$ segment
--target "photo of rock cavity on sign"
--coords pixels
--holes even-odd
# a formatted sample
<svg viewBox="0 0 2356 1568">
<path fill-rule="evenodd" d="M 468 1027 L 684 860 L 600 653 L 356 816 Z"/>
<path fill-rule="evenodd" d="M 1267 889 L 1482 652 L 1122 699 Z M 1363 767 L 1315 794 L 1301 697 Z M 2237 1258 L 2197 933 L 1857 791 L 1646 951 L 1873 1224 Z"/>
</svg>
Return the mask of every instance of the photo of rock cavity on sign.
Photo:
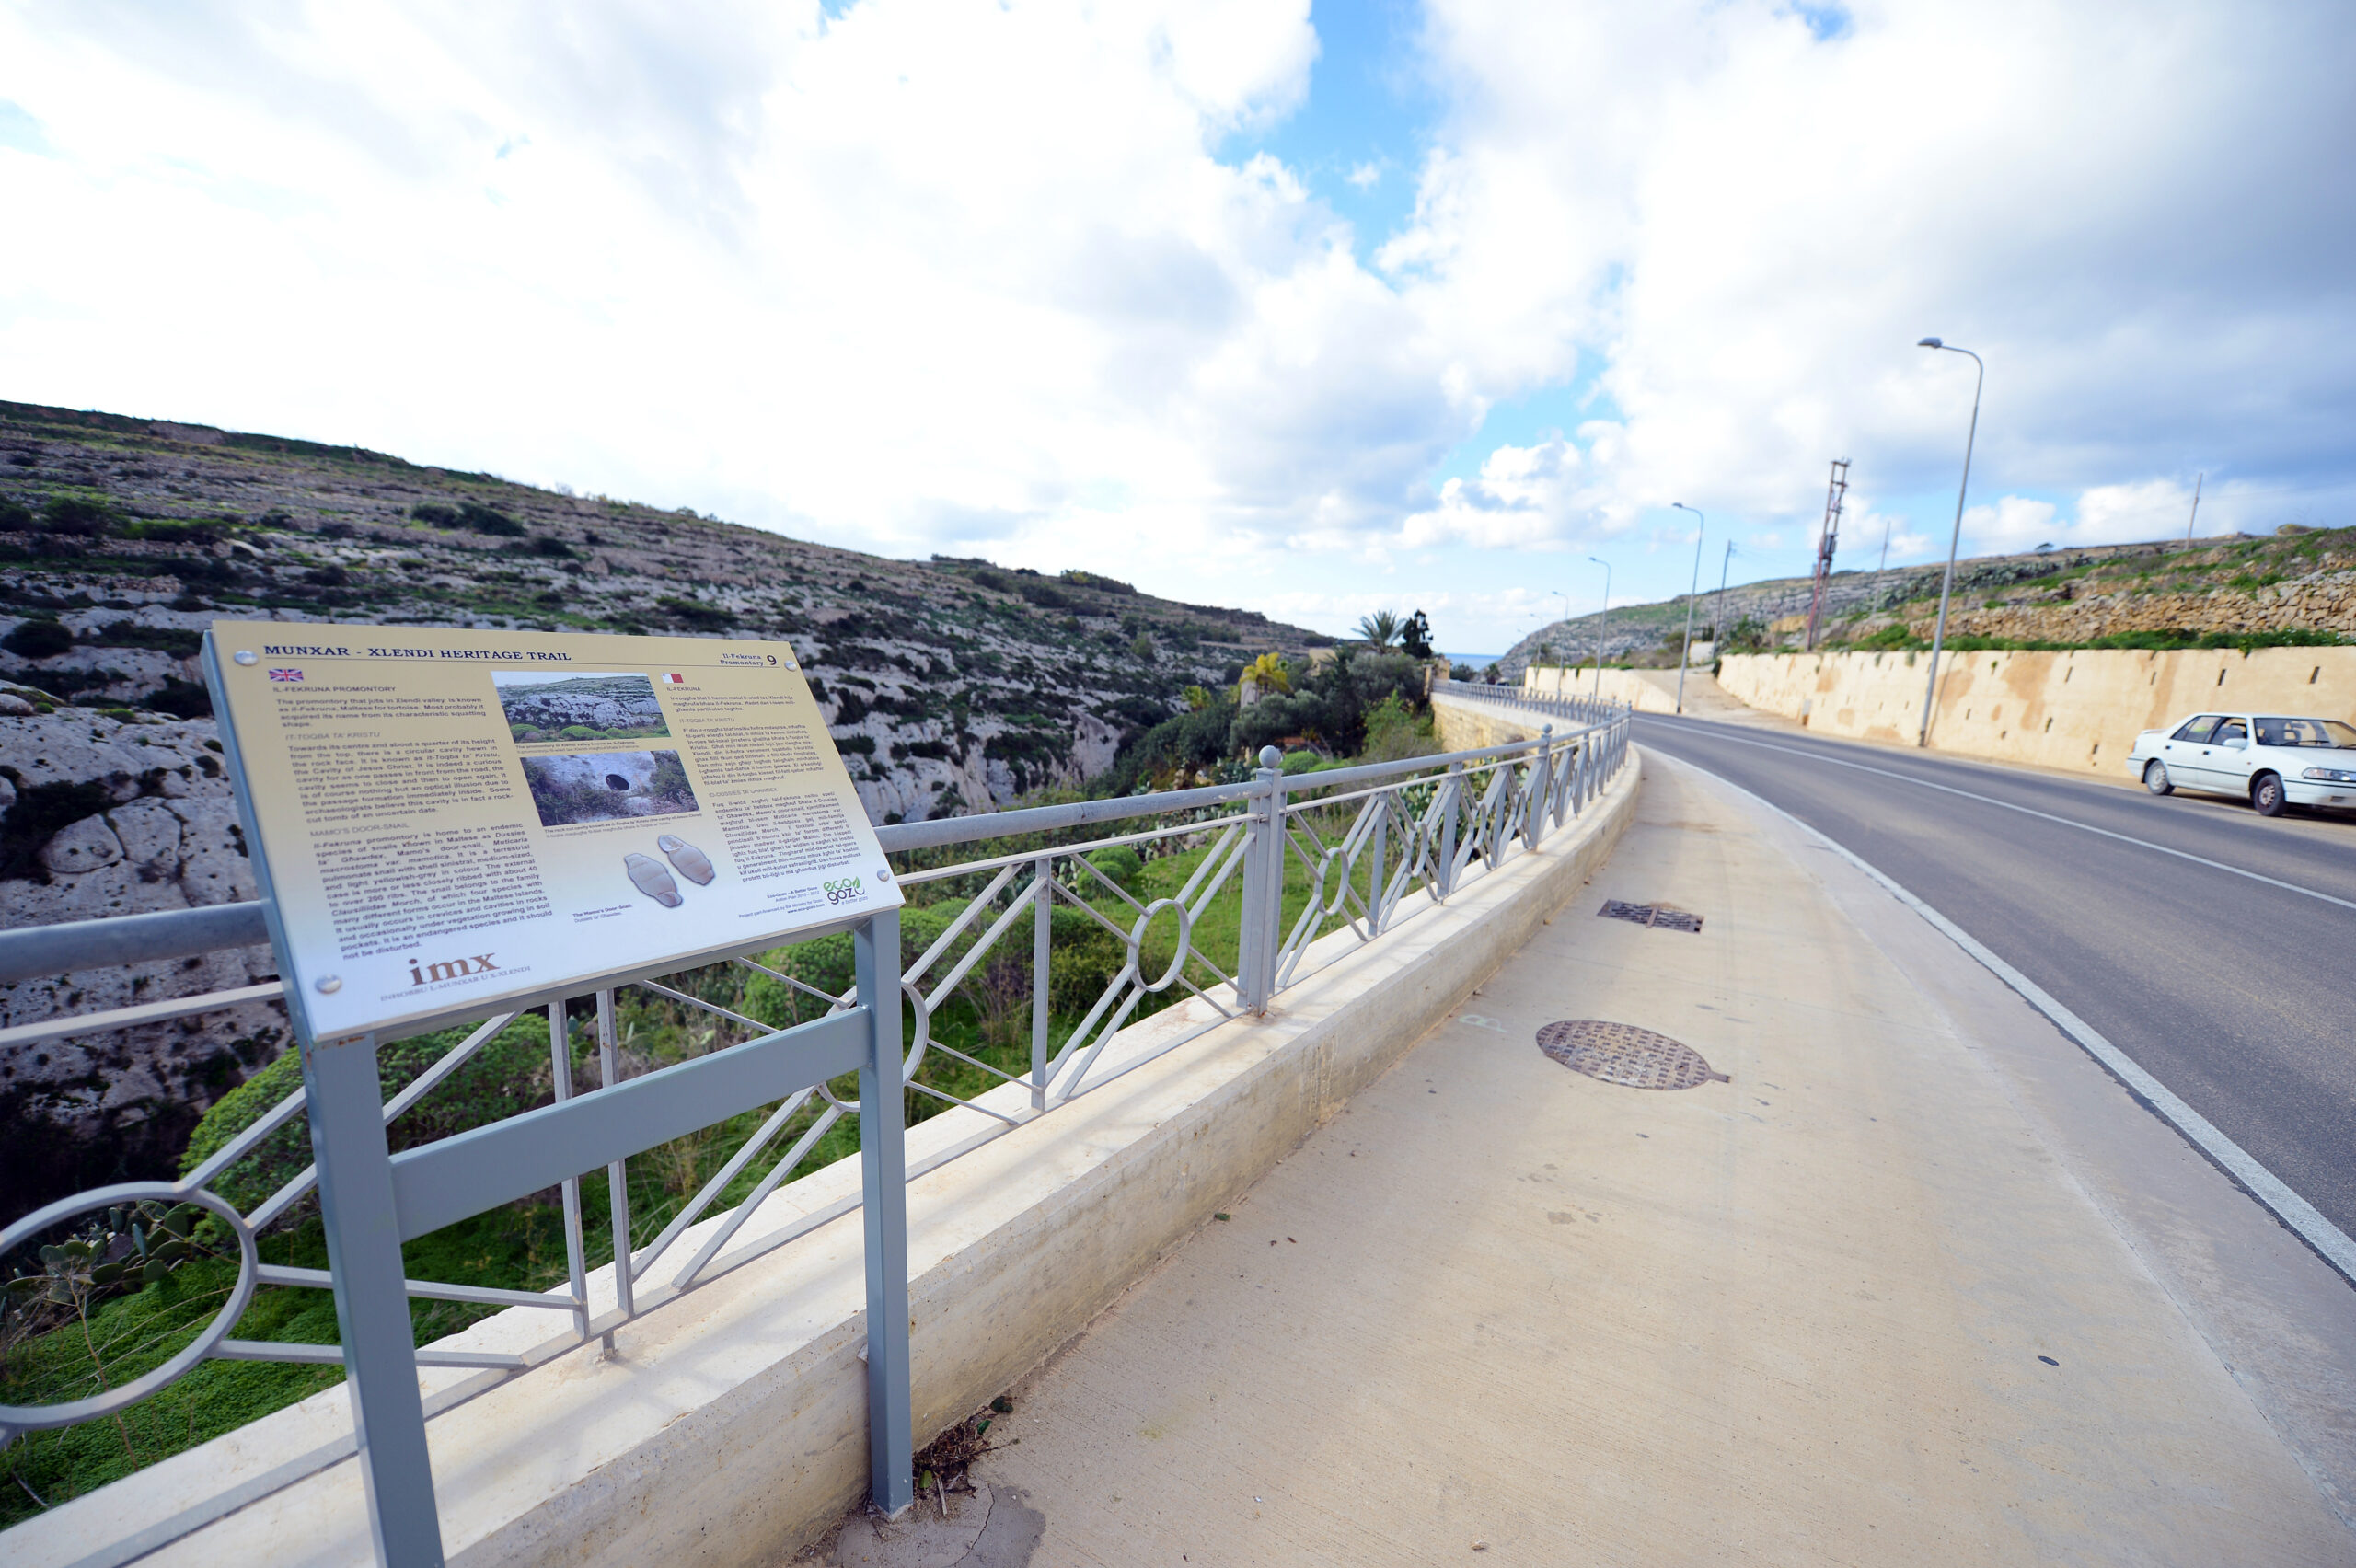
<svg viewBox="0 0 2356 1568">
<path fill-rule="evenodd" d="M 679 874 L 700 885 L 709 885 L 715 877 L 715 867 L 703 851 L 675 835 L 666 834 L 657 837 L 657 845 Z"/>
<path fill-rule="evenodd" d="M 540 822 L 548 827 L 657 815 L 696 813 L 700 808 L 676 751 L 658 751 L 525 755 L 520 759 Z"/>
<path fill-rule="evenodd" d="M 643 894 L 669 908 L 677 908 L 683 902 L 680 891 L 670 871 L 662 862 L 641 853 L 632 852 L 625 856 L 624 868 L 633 884 Z"/>
</svg>

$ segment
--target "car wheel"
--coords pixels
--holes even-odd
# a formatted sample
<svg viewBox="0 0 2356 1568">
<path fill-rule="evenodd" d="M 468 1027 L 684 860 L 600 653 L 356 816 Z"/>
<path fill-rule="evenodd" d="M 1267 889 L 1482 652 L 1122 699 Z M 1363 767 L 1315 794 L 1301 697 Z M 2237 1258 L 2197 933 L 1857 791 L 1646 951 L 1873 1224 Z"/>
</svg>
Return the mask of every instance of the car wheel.
<svg viewBox="0 0 2356 1568">
<path fill-rule="evenodd" d="M 2148 763 L 2143 772 L 2142 778 L 2147 790 L 2155 796 L 2165 796 L 2172 792 L 2174 786 L 2162 761 L 2154 759 Z"/>
<path fill-rule="evenodd" d="M 2269 773 L 2261 775 L 2254 781 L 2251 791 L 2252 804 L 2260 815 L 2270 817 L 2278 817 L 2284 814 L 2288 808 L 2287 793 L 2279 777 Z"/>
</svg>

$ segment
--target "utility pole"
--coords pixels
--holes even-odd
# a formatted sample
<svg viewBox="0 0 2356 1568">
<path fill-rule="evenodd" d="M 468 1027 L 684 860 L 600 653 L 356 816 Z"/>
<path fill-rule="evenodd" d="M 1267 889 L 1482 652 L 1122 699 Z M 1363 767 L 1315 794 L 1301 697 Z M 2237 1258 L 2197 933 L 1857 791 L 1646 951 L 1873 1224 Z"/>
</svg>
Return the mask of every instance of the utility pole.
<svg viewBox="0 0 2356 1568">
<path fill-rule="evenodd" d="M 1825 519 L 1819 536 L 1804 648 L 1812 651 L 1818 639 L 1820 618 L 1837 543 L 1838 529 L 1847 486 L 1846 474 L 1851 463 L 1847 459 L 1832 460 Z"/>
<path fill-rule="evenodd" d="M 1689 589 L 1688 608 L 1676 698 L 1675 711 L 1681 715 L 1686 670 L 1690 661 L 1694 608 L 1698 594 L 1698 572 L 1701 562 L 1705 520 L 1703 512 L 1681 503 L 1672 503 L 1673 508 L 1692 511 L 1697 519 L 1696 551 L 1692 582 Z"/>
<path fill-rule="evenodd" d="M 1595 696 L 1600 700 L 1600 676 L 1605 649 L 1605 640 L 1608 630 L 1608 617 L 1611 568 L 1599 558 L 1589 557 L 1590 562 L 1602 566 L 1606 571 L 1602 607 L 1600 613 L 1596 644 Z"/>
<path fill-rule="evenodd" d="M 2192 539 L 2194 524 L 2197 520 L 2197 514 L 2202 482 L 2205 478 L 2205 471 L 2196 477 L 2196 490 L 2192 502 L 2190 517 L 2189 518 L 2186 541 L 2189 545 Z"/>
<path fill-rule="evenodd" d="M 1713 629 L 1714 655 L 1723 656 L 1723 645 L 1727 634 L 1724 610 L 1724 599 L 1731 557 L 1735 550 L 1733 542 L 1728 540 L 1722 561 L 1722 578 L 1717 595 Z"/>
</svg>

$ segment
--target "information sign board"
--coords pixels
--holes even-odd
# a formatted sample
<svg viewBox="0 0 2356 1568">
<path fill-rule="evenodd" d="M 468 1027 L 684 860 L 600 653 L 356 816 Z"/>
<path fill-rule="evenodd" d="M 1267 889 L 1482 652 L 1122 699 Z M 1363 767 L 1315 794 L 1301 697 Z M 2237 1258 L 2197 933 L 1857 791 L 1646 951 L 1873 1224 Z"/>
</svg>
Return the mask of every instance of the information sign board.
<svg viewBox="0 0 2356 1568">
<path fill-rule="evenodd" d="M 204 657 L 273 921 L 287 990 L 314 1037 L 341 1036 L 494 1010 L 501 1003 L 757 945 L 898 905 L 902 900 L 794 653 L 780 641 L 214 621 Z"/>
</svg>

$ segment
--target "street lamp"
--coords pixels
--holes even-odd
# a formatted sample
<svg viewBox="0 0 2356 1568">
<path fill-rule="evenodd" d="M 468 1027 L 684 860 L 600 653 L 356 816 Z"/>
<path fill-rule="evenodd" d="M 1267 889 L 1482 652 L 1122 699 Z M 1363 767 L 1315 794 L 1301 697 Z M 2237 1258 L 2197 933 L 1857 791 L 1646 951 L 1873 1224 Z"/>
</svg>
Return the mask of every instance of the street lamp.
<svg viewBox="0 0 2356 1568">
<path fill-rule="evenodd" d="M 1938 337 L 1928 337 L 1919 341 L 1918 347 L 1963 353 L 1973 359 L 1978 369 L 1973 404 L 1949 555 L 1945 572 L 1923 712 L 1918 735 L 1918 747 L 1926 747 L 1950 598 L 1970 464 L 1976 435 L 1976 426 L 1984 378 L 1984 363 L 1975 352 L 1944 343 Z"/>
<path fill-rule="evenodd" d="M 1605 571 L 1605 582 L 1602 608 L 1600 613 L 1596 647 L 1596 665 L 1595 692 L 1599 702 L 1600 698 L 1600 674 L 1608 620 L 1611 572 L 1611 565 L 1598 558 L 1589 556 L 1590 562 L 1603 566 Z"/>
<path fill-rule="evenodd" d="M 1695 599 L 1698 595 L 1698 573 L 1702 556 L 1703 534 L 1705 527 L 1705 516 L 1701 511 L 1680 503 L 1671 503 L 1673 508 L 1690 511 L 1697 517 L 1696 552 L 1692 584 L 1689 589 L 1688 613 L 1680 663 L 1675 711 L 1682 715 L 1682 697 L 1686 670 L 1690 655 Z"/>
</svg>

